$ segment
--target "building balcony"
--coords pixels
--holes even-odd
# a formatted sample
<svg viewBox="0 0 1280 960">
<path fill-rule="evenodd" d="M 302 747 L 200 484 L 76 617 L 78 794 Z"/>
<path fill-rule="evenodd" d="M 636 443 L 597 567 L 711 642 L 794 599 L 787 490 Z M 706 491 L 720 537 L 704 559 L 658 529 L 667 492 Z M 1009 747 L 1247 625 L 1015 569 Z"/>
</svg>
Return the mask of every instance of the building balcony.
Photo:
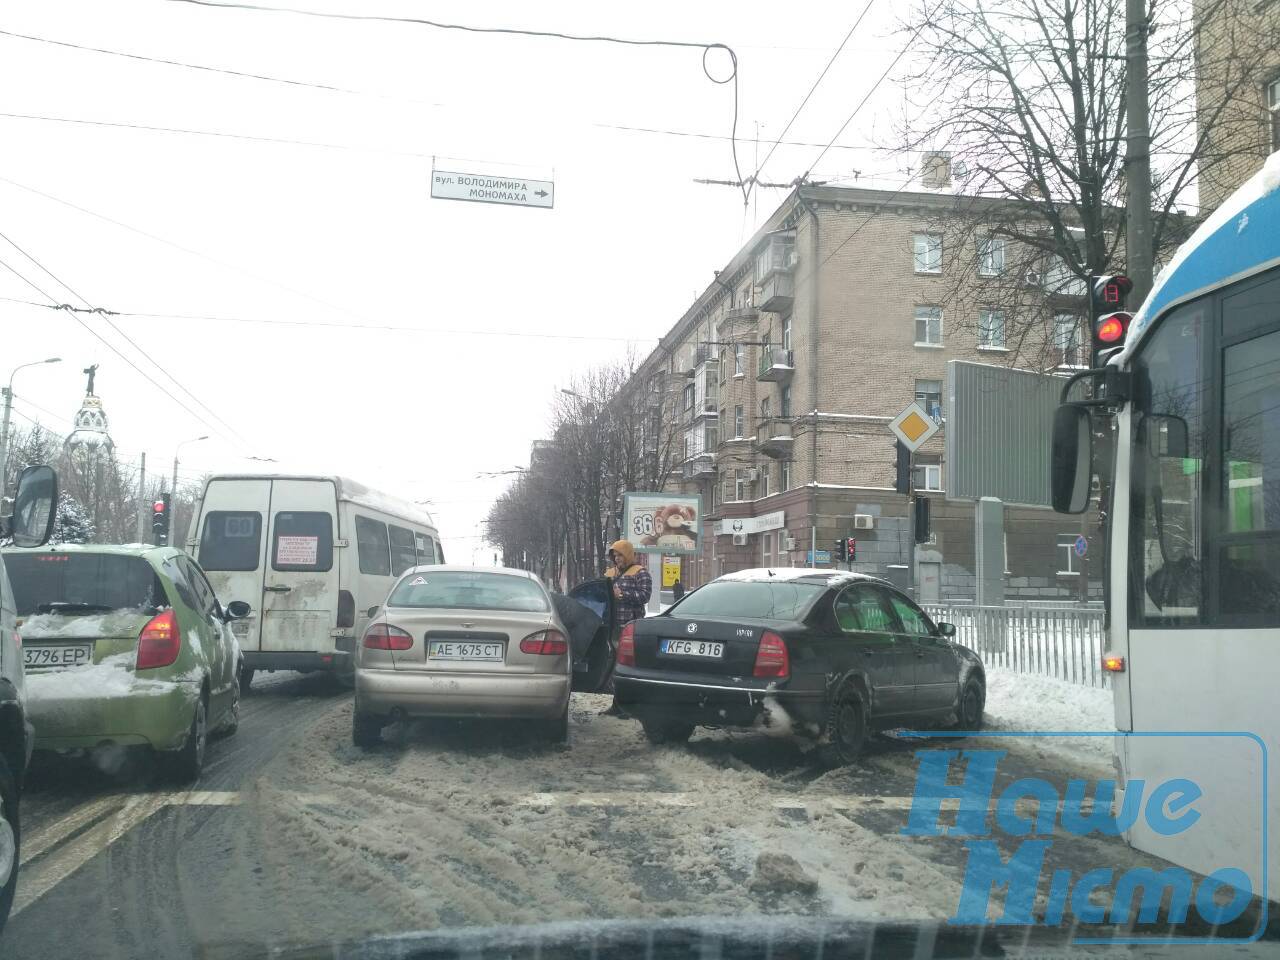
<svg viewBox="0 0 1280 960">
<path fill-rule="evenodd" d="M 695 347 L 683 352 L 684 360 L 678 367 L 688 376 L 693 376 L 701 365 L 706 363 L 712 356 L 710 349 L 706 344 L 699 344 Z"/>
<path fill-rule="evenodd" d="M 761 421 L 757 429 L 756 438 L 756 447 L 762 453 L 774 459 L 786 460 L 791 458 L 795 442 L 790 419 L 772 418 Z"/>
<path fill-rule="evenodd" d="M 794 372 L 794 357 L 792 351 L 775 345 L 769 345 L 761 349 L 758 364 L 757 379 L 761 381 L 778 382 L 789 380 Z"/>
<path fill-rule="evenodd" d="M 781 272 L 772 272 L 758 284 L 757 302 L 760 310 L 775 313 L 790 313 L 794 302 L 794 278 L 792 274 Z"/>
<path fill-rule="evenodd" d="M 757 308 L 753 306 L 745 306 L 727 309 L 718 325 L 719 332 L 722 337 L 748 333 L 754 329 L 758 316 Z"/>
<path fill-rule="evenodd" d="M 706 452 L 694 455 L 682 463 L 682 475 L 684 480 L 689 481 L 714 478 L 716 472 L 714 453 Z"/>
</svg>

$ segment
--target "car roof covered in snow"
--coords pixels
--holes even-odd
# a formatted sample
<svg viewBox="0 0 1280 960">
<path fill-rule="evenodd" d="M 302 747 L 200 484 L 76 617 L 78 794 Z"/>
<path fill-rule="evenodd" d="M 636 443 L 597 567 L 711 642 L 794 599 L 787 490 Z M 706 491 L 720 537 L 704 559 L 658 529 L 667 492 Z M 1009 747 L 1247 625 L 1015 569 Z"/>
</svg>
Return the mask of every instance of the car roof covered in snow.
<svg viewBox="0 0 1280 960">
<path fill-rule="evenodd" d="M 85 544 L 51 543 L 40 547 L 31 548 L 8 546 L 3 549 L 4 555 L 50 554 L 76 553 L 120 555 L 145 557 L 149 559 L 159 559 L 183 553 L 176 545 L 159 546 L 142 543 L 120 544 L 101 544 L 93 543 Z"/>
<path fill-rule="evenodd" d="M 831 586 L 847 582 L 865 581 L 869 582 L 888 583 L 882 578 L 862 573 L 839 570 L 825 570 L 813 568 L 779 567 L 746 569 L 725 574 L 711 582 L 730 581 L 806 581 Z"/>
</svg>

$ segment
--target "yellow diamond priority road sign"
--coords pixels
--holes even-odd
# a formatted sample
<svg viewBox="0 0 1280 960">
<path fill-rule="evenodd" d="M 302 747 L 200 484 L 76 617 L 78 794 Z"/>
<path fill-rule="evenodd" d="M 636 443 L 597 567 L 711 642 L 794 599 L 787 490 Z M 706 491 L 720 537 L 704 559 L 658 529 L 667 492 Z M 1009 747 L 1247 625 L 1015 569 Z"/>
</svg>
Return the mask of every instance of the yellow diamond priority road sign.
<svg viewBox="0 0 1280 960">
<path fill-rule="evenodd" d="M 912 403 L 889 423 L 889 428 L 910 451 L 914 452 L 935 434 L 940 428 L 938 423 L 917 403 Z"/>
</svg>

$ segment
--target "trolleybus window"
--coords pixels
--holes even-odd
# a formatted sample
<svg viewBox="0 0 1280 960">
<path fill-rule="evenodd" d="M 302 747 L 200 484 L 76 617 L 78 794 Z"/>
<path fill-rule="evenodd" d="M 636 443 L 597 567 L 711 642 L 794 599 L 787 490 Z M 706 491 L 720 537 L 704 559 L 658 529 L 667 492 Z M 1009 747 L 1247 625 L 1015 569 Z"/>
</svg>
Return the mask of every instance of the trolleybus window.
<svg viewBox="0 0 1280 960">
<path fill-rule="evenodd" d="M 1186 305 L 1162 320 L 1148 338 L 1134 364 L 1135 388 L 1131 474 L 1131 521 L 1130 567 L 1133 581 L 1131 614 L 1136 625 L 1189 625 L 1201 622 L 1203 585 L 1201 496 L 1203 480 L 1205 380 L 1202 367 L 1207 307 L 1202 303 Z"/>
</svg>

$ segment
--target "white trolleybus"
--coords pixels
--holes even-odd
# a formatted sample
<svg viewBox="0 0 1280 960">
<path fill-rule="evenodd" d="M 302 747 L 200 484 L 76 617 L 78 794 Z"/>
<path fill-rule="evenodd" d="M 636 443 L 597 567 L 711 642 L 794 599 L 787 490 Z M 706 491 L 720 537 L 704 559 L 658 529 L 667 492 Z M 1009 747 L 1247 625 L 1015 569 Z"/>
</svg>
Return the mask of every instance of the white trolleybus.
<svg viewBox="0 0 1280 960">
<path fill-rule="evenodd" d="M 1177 253 L 1126 331 L 1122 346 L 1096 369 L 1071 378 L 1055 417 L 1053 447 L 1053 504 L 1060 512 L 1079 513 L 1088 508 L 1093 474 L 1108 476 L 1108 653 L 1103 662 L 1114 680 L 1117 770 L 1124 786 L 1186 777 L 1206 790 L 1195 806 L 1204 823 L 1195 830 L 1156 832 L 1143 817 L 1126 834 L 1131 845 L 1203 874 L 1234 865 L 1248 873 L 1255 893 L 1280 901 L 1280 825 L 1276 817 L 1280 763 L 1280 156 L 1277 152 L 1258 175 L 1218 209 Z M 1095 460 L 1093 437 L 1110 435 Z"/>
</svg>

